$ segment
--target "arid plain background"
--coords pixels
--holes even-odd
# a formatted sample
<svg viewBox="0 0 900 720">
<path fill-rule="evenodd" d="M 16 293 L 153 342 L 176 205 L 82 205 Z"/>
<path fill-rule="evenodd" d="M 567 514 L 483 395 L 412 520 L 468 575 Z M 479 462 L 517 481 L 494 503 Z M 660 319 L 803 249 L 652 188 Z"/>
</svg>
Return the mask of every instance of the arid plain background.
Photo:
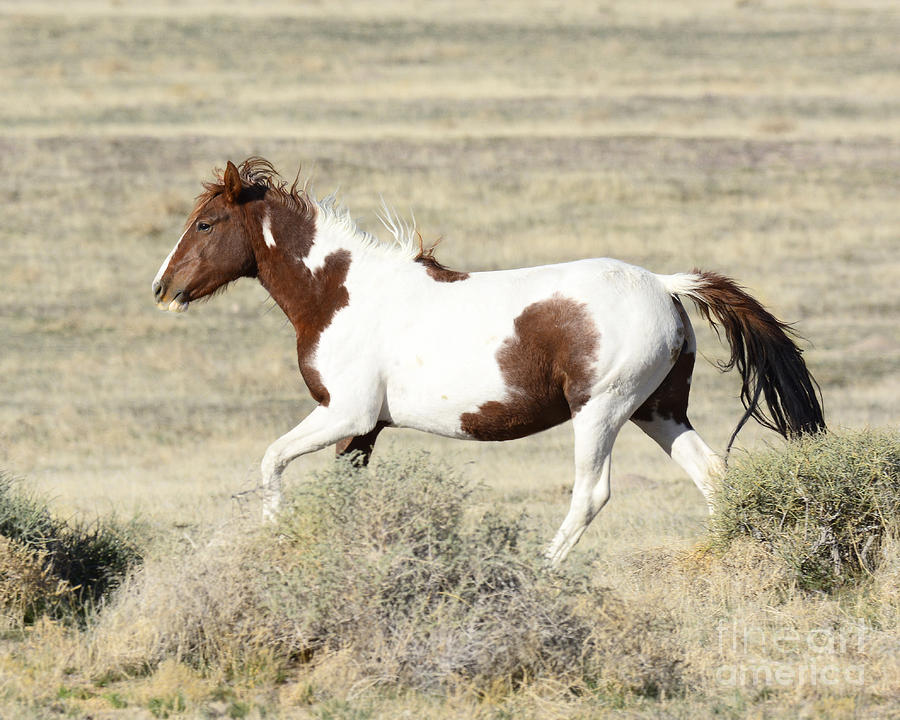
<svg viewBox="0 0 900 720">
<path fill-rule="evenodd" d="M 805 357 L 822 390 L 831 427 L 896 426 L 900 418 L 900 51 L 900 13 L 895 2 L 544 2 L 507 4 L 383 2 L 261 3 L 147 2 L 0 2 L 0 184 L 3 190 L 0 325 L 0 466 L 48 495 L 64 516 L 137 515 L 168 533 L 225 521 L 254 502 L 232 496 L 257 486 L 259 461 L 267 445 L 313 408 L 297 371 L 293 330 L 262 289 L 248 279 L 177 318 L 154 308 L 149 282 L 176 240 L 202 182 L 227 161 L 262 154 L 291 180 L 300 165 L 319 195 L 335 190 L 365 228 L 383 236 L 373 213 L 382 200 L 415 218 L 426 241 L 444 238 L 436 255 L 451 268 L 495 269 L 597 256 L 615 257 L 665 273 L 700 267 L 732 275 L 807 339 Z M 633 554 L 646 548 L 689 546 L 702 533 L 706 506 L 688 478 L 633 426 L 625 428 L 614 451 L 612 500 L 574 551 L 624 594 L 649 592 L 632 573 Z M 482 502 L 525 510 L 550 540 L 564 514 L 572 478 L 571 429 L 563 428 L 504 445 L 465 443 L 394 430 L 382 434 L 376 453 L 424 447 L 488 486 Z M 723 375 L 701 358 L 695 374 L 691 406 L 693 423 L 715 449 L 722 450 L 741 413 L 736 374 Z M 285 480 L 295 484 L 332 457 L 327 450 L 293 463 Z M 735 452 L 781 443 L 775 435 L 748 424 Z M 701 355 L 714 362 L 728 355 L 695 314 Z"/>
</svg>

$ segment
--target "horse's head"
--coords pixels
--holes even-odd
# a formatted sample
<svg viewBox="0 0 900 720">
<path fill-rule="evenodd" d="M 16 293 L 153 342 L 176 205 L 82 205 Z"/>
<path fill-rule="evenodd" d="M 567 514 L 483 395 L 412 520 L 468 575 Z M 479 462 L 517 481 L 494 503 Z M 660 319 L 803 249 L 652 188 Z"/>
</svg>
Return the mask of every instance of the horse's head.
<svg viewBox="0 0 900 720">
<path fill-rule="evenodd" d="M 257 264 L 251 241 L 251 233 L 248 223 L 247 203 L 258 198 L 260 194 L 252 187 L 244 187 L 238 169 L 229 160 L 221 184 L 209 184 L 205 193 L 199 197 L 185 231 L 161 266 L 152 284 L 153 293 L 158 306 L 178 313 L 186 310 L 190 302 L 209 295 L 221 287 L 241 277 L 251 277 L 257 275 Z"/>
</svg>

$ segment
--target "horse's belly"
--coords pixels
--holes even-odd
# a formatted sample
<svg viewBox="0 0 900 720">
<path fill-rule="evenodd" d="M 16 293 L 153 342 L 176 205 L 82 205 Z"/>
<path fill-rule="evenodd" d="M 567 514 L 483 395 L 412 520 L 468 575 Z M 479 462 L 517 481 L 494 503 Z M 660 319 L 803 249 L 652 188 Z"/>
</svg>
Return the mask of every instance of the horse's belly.
<svg viewBox="0 0 900 720">
<path fill-rule="evenodd" d="M 393 404 L 388 401 L 384 415 L 381 419 L 395 426 L 411 428 L 449 437 L 490 441 L 500 441 L 521 438 L 553 427 L 570 419 L 571 411 L 562 391 L 540 400 L 514 395 L 501 400 L 488 400 L 479 404 L 467 403 L 467 410 L 456 403 L 451 403 L 446 395 L 440 397 L 434 402 L 423 401 L 412 403 Z"/>
<path fill-rule="evenodd" d="M 470 436 L 462 429 L 461 418 L 468 410 L 478 407 L 481 398 L 493 396 L 494 393 L 473 392 L 474 388 L 450 383 L 440 388 L 432 388 L 425 384 L 410 383 L 408 378 L 402 387 L 388 387 L 382 412 L 381 419 L 399 427 L 405 427 L 454 438 L 466 438 Z"/>
<path fill-rule="evenodd" d="M 481 440 L 509 440 L 523 437 L 548 429 L 571 418 L 572 409 L 565 395 L 562 376 L 548 368 L 532 377 L 532 384 L 522 387 L 511 385 L 499 370 L 496 361 L 480 364 L 474 361 L 464 374 L 446 367 L 436 377 L 407 371 L 402 383 L 388 384 L 383 419 L 397 426 L 412 428 L 451 437 Z"/>
<path fill-rule="evenodd" d="M 465 436 L 478 440 L 499 441 L 521 438 L 548 429 L 568 420 L 571 416 L 571 410 L 561 390 L 538 400 L 520 394 L 514 395 L 503 401 L 488 401 L 479 406 L 478 411 L 463 413 L 460 417 L 460 427 Z"/>
</svg>

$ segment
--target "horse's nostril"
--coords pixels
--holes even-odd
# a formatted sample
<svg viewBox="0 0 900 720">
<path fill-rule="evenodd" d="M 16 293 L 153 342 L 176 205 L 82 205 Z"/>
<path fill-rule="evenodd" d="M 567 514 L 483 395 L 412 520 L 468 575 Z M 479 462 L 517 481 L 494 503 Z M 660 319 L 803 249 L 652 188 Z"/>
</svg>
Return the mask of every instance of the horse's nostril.
<svg viewBox="0 0 900 720">
<path fill-rule="evenodd" d="M 159 281 L 155 281 L 152 286 L 153 293 L 156 300 L 159 300 L 163 294 L 164 290 L 163 284 Z"/>
</svg>

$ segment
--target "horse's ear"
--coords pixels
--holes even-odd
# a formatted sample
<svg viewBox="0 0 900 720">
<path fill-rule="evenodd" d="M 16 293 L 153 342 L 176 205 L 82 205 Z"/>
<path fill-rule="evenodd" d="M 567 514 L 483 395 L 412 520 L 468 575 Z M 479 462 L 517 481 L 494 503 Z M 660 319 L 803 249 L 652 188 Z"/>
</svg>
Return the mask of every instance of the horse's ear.
<svg viewBox="0 0 900 720">
<path fill-rule="evenodd" d="M 229 160 L 225 171 L 223 180 L 224 184 L 224 193 L 226 201 L 231 204 L 236 203 L 242 189 L 242 182 L 237 167 Z"/>
</svg>

